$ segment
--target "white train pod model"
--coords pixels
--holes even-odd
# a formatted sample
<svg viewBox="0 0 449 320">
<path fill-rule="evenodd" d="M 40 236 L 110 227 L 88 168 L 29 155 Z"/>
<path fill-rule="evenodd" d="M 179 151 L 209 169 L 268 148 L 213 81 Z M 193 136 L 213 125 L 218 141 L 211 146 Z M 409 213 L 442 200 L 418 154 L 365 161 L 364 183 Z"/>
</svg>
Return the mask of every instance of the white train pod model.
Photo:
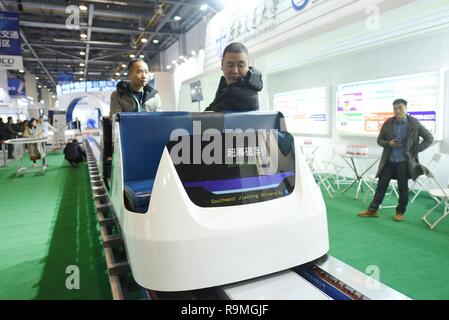
<svg viewBox="0 0 449 320">
<path fill-rule="evenodd" d="M 228 284 L 280 271 L 315 260 L 328 252 L 329 246 L 326 211 L 322 195 L 304 158 L 295 148 L 294 138 L 286 130 L 282 114 L 276 112 L 215 113 L 160 112 L 156 113 L 120 113 L 114 116 L 113 137 L 114 149 L 109 194 L 120 226 L 133 276 L 137 283 L 147 289 L 168 292 L 192 290 Z"/>
</svg>

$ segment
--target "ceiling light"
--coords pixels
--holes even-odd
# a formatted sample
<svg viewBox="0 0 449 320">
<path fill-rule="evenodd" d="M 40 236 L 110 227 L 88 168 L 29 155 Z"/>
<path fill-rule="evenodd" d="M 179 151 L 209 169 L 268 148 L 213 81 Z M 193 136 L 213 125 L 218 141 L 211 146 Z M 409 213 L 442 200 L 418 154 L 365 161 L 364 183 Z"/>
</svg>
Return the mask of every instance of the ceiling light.
<svg viewBox="0 0 449 320">
<path fill-rule="evenodd" d="M 115 73 L 116 76 L 120 76 L 120 73 L 118 72 Z"/>
<path fill-rule="evenodd" d="M 200 7 L 201 12 L 202 11 L 206 11 L 208 8 L 208 4 L 204 3 L 206 4 L 202 4 Z"/>
<path fill-rule="evenodd" d="M 38 88 L 42 88 L 42 85 L 38 85 Z"/>
<path fill-rule="evenodd" d="M 194 56 L 196 55 L 196 51 L 195 50 L 191 50 L 191 55 Z"/>
<path fill-rule="evenodd" d="M 155 44 L 158 44 L 159 42 L 159 40 L 157 39 L 153 39 L 153 41 L 151 41 Z"/>
<path fill-rule="evenodd" d="M 135 57 L 135 55 L 134 54 L 130 54 L 129 57 L 129 58 L 134 59 Z"/>
<path fill-rule="evenodd" d="M 87 38 L 87 34 L 83 33 L 81 33 L 80 36 L 82 39 L 86 39 Z"/>
<path fill-rule="evenodd" d="M 80 74 L 84 74 L 84 71 L 80 70 L 79 73 Z"/>
<path fill-rule="evenodd" d="M 171 62 L 172 64 L 176 64 L 178 62 L 176 60 L 172 60 Z"/>
<path fill-rule="evenodd" d="M 82 81 L 86 80 L 83 78 L 78 79 L 81 81 Z"/>
<path fill-rule="evenodd" d="M 171 68 L 171 65 L 167 65 L 166 68 L 168 70 L 172 69 Z"/>
<path fill-rule="evenodd" d="M 145 57 L 142 53 L 140 56 L 139 54 L 139 58 L 143 59 Z"/>
<path fill-rule="evenodd" d="M 78 53 L 82 56 L 86 55 L 86 53 L 82 51 Z"/>
<path fill-rule="evenodd" d="M 122 73 L 126 76 L 129 74 L 126 72 Z"/>
<path fill-rule="evenodd" d="M 174 19 L 176 21 L 180 21 L 182 18 L 179 16 L 175 16 Z"/>
<path fill-rule="evenodd" d="M 34 78 L 37 80 L 39 80 L 39 77 L 37 76 Z"/>
<path fill-rule="evenodd" d="M 140 41 L 143 43 L 147 43 L 148 41 L 148 39 L 144 38 L 143 37 Z"/>
<path fill-rule="evenodd" d="M 121 64 L 121 67 L 126 68 L 128 66 L 125 64 Z"/>
<path fill-rule="evenodd" d="M 24 73 L 24 70 L 22 69 L 19 70 L 20 73 Z"/>
<path fill-rule="evenodd" d="M 79 63 L 79 66 L 84 67 L 86 65 L 83 63 Z"/>
<path fill-rule="evenodd" d="M 79 5 L 79 9 L 82 11 L 87 11 L 88 9 L 88 7 L 84 5 Z"/>
<path fill-rule="evenodd" d="M 55 99 L 56 97 L 56 95 L 52 95 L 52 98 Z"/>
<path fill-rule="evenodd" d="M 47 88 L 46 84 L 45 86 L 44 84 L 44 88 Z"/>
</svg>

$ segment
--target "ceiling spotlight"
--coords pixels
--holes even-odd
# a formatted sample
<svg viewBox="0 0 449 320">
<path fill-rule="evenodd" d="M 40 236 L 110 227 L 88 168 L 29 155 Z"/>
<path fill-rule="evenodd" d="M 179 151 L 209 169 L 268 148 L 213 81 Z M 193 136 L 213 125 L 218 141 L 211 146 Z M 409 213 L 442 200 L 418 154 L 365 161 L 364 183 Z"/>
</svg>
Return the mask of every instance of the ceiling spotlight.
<svg viewBox="0 0 449 320">
<path fill-rule="evenodd" d="M 44 88 L 47 88 L 47 85 L 44 85 Z"/>
<path fill-rule="evenodd" d="M 42 88 L 42 85 L 38 85 L 38 88 Z"/>
<path fill-rule="evenodd" d="M 120 73 L 118 72 L 115 73 L 116 76 L 120 76 Z"/>
<path fill-rule="evenodd" d="M 157 39 L 153 39 L 153 41 L 151 41 L 155 44 L 158 44 L 159 42 L 159 40 Z"/>
<path fill-rule="evenodd" d="M 141 55 L 140 53 L 139 58 L 143 59 L 145 57 L 142 53 Z"/>
<path fill-rule="evenodd" d="M 41 79 L 37 76 L 34 78 L 37 80 Z"/>
<path fill-rule="evenodd" d="M 84 67 L 86 65 L 83 63 L 79 63 L 79 66 Z"/>
<path fill-rule="evenodd" d="M 56 97 L 56 95 L 52 95 L 52 98 L 55 99 Z"/>
<path fill-rule="evenodd" d="M 171 62 L 172 64 L 176 64 L 178 62 L 176 60 L 172 60 Z"/>
<path fill-rule="evenodd" d="M 126 76 L 129 74 L 126 72 L 122 73 Z"/>
<path fill-rule="evenodd" d="M 121 64 L 121 67 L 126 68 L 128 66 L 125 64 Z"/>
<path fill-rule="evenodd" d="M 167 65 L 166 68 L 168 70 L 172 69 L 171 68 L 171 65 Z"/>
<path fill-rule="evenodd" d="M 87 11 L 88 9 L 88 7 L 84 5 L 79 5 L 79 9 L 82 11 Z"/>
<path fill-rule="evenodd" d="M 148 41 L 148 39 L 144 38 L 143 37 L 140 41 L 143 43 L 147 43 Z"/>
<path fill-rule="evenodd" d="M 44 101 L 45 100 L 40 100 L 40 104 L 41 102 L 43 105 Z"/>
<path fill-rule="evenodd" d="M 85 52 L 81 51 L 78 53 L 82 56 L 85 56 L 87 54 Z"/>
<path fill-rule="evenodd" d="M 135 55 L 134 54 L 130 54 L 129 57 L 129 58 L 134 59 L 135 57 Z"/>
<path fill-rule="evenodd" d="M 176 21 L 180 21 L 182 18 L 179 16 L 175 16 L 174 19 Z"/>
<path fill-rule="evenodd" d="M 80 70 L 79 73 L 80 74 L 84 74 L 84 71 Z"/>
<path fill-rule="evenodd" d="M 201 12 L 202 11 L 206 11 L 208 8 L 208 4 L 204 3 L 206 4 L 202 4 L 200 7 Z"/>
<path fill-rule="evenodd" d="M 82 39 L 86 39 L 87 38 L 87 34 L 83 33 L 81 33 L 80 36 Z"/>
<path fill-rule="evenodd" d="M 195 50 L 191 50 L 191 55 L 194 56 L 196 55 L 196 51 Z"/>
<path fill-rule="evenodd" d="M 24 70 L 22 69 L 19 70 L 20 73 L 24 73 Z"/>
<path fill-rule="evenodd" d="M 86 80 L 83 78 L 78 79 L 81 81 L 82 81 Z"/>
</svg>

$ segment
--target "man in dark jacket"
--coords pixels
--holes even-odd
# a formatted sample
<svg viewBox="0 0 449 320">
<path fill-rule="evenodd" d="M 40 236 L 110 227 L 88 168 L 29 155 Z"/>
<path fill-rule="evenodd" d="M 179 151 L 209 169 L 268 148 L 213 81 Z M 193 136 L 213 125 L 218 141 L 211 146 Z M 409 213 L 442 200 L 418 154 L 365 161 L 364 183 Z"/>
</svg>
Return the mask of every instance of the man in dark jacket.
<svg viewBox="0 0 449 320">
<path fill-rule="evenodd" d="M 133 60 L 128 65 L 128 75 L 129 81 L 120 81 L 117 85 L 117 90 L 111 94 L 110 103 L 110 119 L 113 120 L 112 115 L 119 112 L 147 112 L 162 111 L 162 103 L 158 91 L 151 87 L 148 83 L 150 75 L 147 64 L 141 60 Z"/>
<path fill-rule="evenodd" d="M 222 63 L 223 76 L 221 78 L 214 100 L 205 111 L 251 111 L 259 109 L 258 93 L 263 87 L 262 76 L 260 72 L 254 68 L 249 66 L 249 54 L 247 49 L 243 44 L 235 42 L 230 44 L 224 49 Z"/>
<path fill-rule="evenodd" d="M 85 152 L 81 147 L 78 142 L 77 139 L 73 140 L 67 144 L 63 151 L 65 156 L 65 159 L 69 162 L 71 166 L 75 166 L 85 160 L 86 156 Z"/>
<path fill-rule="evenodd" d="M 7 122 L 5 128 L 5 136 L 6 140 L 13 139 L 17 138 L 18 132 L 14 130 L 14 126 L 12 117 L 8 117 L 7 120 Z M 14 144 L 8 144 L 8 159 L 13 159 Z"/>
<path fill-rule="evenodd" d="M 377 211 L 382 202 L 391 179 L 396 179 L 398 183 L 399 195 L 399 202 L 396 210 L 395 221 L 403 221 L 409 196 L 408 179 L 416 180 L 420 175 L 429 173 L 426 167 L 420 164 L 418 158 L 418 153 L 423 151 L 431 145 L 433 141 L 433 135 L 416 119 L 406 114 L 407 101 L 400 99 L 393 101 L 394 117 L 390 118 L 383 124 L 377 140 L 378 144 L 384 148 L 378 170 L 376 176 L 379 178 L 377 188 L 373 199 L 368 209 L 357 214 L 361 217 L 378 217 Z M 423 140 L 420 143 L 420 136 Z"/>
</svg>

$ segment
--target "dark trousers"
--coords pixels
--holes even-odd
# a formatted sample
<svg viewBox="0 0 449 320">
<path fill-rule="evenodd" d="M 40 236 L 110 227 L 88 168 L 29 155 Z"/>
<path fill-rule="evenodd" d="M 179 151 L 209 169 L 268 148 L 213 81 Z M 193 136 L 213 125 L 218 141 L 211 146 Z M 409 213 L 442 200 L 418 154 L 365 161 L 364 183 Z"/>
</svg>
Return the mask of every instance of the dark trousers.
<svg viewBox="0 0 449 320">
<path fill-rule="evenodd" d="M 368 209 L 370 211 L 377 211 L 383 200 L 391 179 L 396 179 L 398 184 L 399 199 L 398 204 L 396 208 L 396 212 L 405 213 L 409 195 L 407 167 L 407 161 L 397 162 L 399 163 L 388 162 L 383 169 L 379 177 L 378 183 L 374 197 Z"/>
<path fill-rule="evenodd" d="M 7 145 L 8 153 L 8 159 L 12 159 L 13 157 L 14 146 L 13 144 L 9 144 Z"/>
</svg>

